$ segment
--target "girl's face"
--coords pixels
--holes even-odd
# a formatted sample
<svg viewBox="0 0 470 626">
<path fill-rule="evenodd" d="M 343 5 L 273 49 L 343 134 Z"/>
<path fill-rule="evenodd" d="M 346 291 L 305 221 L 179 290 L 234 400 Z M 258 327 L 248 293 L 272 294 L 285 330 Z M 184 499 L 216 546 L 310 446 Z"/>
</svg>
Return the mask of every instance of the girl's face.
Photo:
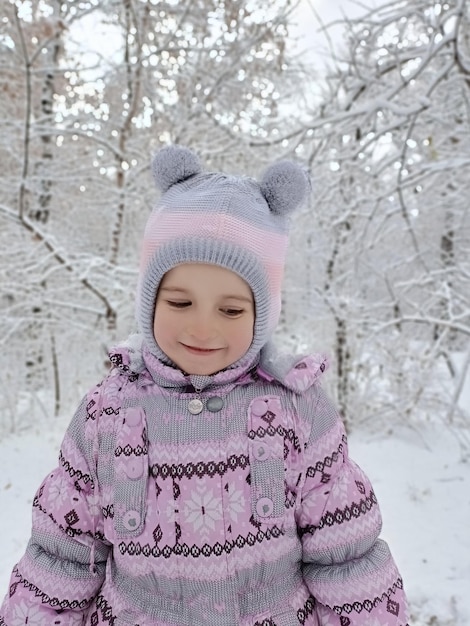
<svg viewBox="0 0 470 626">
<path fill-rule="evenodd" d="M 159 347 L 183 372 L 190 374 L 209 375 L 224 369 L 239 360 L 247 351 L 252 343 L 255 312 L 253 296 L 250 288 L 244 280 L 232 271 L 215 265 L 203 264 L 182 264 L 170 270 L 163 278 L 157 296 L 154 319 L 154 336 Z"/>
</svg>

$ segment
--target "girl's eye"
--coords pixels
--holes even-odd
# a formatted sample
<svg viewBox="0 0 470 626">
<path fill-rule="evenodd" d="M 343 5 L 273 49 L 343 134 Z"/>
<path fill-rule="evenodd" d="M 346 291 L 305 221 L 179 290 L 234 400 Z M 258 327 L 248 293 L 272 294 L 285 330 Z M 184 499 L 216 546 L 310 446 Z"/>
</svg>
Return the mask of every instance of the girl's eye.
<svg viewBox="0 0 470 626">
<path fill-rule="evenodd" d="M 224 308 L 222 309 L 221 309 L 224 314 L 230 317 L 236 317 L 240 316 L 243 312 L 243 309 L 228 308 Z"/>
<path fill-rule="evenodd" d="M 171 308 L 182 309 L 187 307 L 191 305 L 191 301 L 172 301 L 168 300 L 167 302 Z"/>
</svg>

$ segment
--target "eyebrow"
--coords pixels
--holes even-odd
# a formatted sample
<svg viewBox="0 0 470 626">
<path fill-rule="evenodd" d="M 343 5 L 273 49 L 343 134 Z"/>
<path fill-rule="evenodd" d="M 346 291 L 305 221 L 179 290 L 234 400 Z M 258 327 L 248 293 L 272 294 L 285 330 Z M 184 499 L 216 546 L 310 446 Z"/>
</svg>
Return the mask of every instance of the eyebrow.
<svg viewBox="0 0 470 626">
<path fill-rule="evenodd" d="M 189 293 L 185 289 L 177 287 L 163 287 L 163 285 L 160 289 L 160 291 L 176 292 L 187 293 Z"/>
<path fill-rule="evenodd" d="M 163 286 L 160 290 L 161 292 L 180 293 L 190 296 L 191 294 L 189 290 L 175 286 Z M 219 297 L 224 300 L 226 299 L 228 300 L 232 299 L 249 303 L 251 304 L 253 301 L 253 299 L 246 296 L 231 294 L 223 294 Z"/>
</svg>

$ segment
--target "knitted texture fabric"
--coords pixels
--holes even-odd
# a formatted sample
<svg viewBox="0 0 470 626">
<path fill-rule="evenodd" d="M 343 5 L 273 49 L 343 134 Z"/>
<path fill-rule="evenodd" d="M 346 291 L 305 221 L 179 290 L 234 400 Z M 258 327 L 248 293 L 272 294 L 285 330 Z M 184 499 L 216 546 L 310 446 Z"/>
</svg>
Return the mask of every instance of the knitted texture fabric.
<svg viewBox="0 0 470 626">
<path fill-rule="evenodd" d="M 13 570 L 8 593 L 0 610 L 0 626 L 281 626 L 406 626 L 407 607 L 401 578 L 386 543 L 379 539 L 381 516 L 373 489 L 365 473 L 350 459 L 342 421 L 318 383 L 326 366 L 323 357 L 308 356 L 288 366 L 262 354 L 257 368 L 238 367 L 217 373 L 200 396 L 205 408 L 199 415 L 190 415 L 188 404 L 195 395 L 181 371 L 163 364 L 147 350 L 134 346 L 111 353 L 114 368 L 108 377 L 87 394 L 72 421 L 61 447 L 59 467 L 48 474 L 33 500 L 33 531 L 26 553 Z"/>
<path fill-rule="evenodd" d="M 150 351 L 162 360 L 166 360 L 155 340 L 153 330 L 153 318 L 158 287 L 165 273 L 177 265 L 185 263 L 210 263 L 232 270 L 245 280 L 253 291 L 256 313 L 253 342 L 243 360 L 244 364 L 251 362 L 268 340 L 278 321 L 281 303 L 281 286 L 288 241 L 289 216 L 307 195 L 308 181 L 300 165 L 288 161 L 276 163 L 267 169 L 259 183 L 252 178 L 231 176 L 221 173 L 203 172 L 197 156 L 188 149 L 180 146 L 170 146 L 158 152 L 153 159 L 152 167 L 156 183 L 163 195 L 148 219 L 143 238 L 138 295 L 136 305 L 136 315 L 141 332 Z"/>
</svg>

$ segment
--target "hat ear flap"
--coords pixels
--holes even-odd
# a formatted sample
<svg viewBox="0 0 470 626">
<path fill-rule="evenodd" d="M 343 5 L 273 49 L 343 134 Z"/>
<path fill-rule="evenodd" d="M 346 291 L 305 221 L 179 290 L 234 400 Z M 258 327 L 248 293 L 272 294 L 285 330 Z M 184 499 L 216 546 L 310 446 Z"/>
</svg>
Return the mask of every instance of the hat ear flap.
<svg viewBox="0 0 470 626">
<path fill-rule="evenodd" d="M 154 179 L 157 187 L 164 193 L 172 186 L 202 171 L 202 167 L 198 157 L 194 152 L 185 147 L 177 145 L 171 145 L 161 149 L 154 155 L 151 166 Z"/>
<path fill-rule="evenodd" d="M 310 185 L 306 172 L 297 164 L 291 161 L 282 161 L 268 167 L 262 177 L 260 184 L 260 189 L 272 213 L 280 216 L 290 214 L 303 202 L 307 195 Z"/>
</svg>

